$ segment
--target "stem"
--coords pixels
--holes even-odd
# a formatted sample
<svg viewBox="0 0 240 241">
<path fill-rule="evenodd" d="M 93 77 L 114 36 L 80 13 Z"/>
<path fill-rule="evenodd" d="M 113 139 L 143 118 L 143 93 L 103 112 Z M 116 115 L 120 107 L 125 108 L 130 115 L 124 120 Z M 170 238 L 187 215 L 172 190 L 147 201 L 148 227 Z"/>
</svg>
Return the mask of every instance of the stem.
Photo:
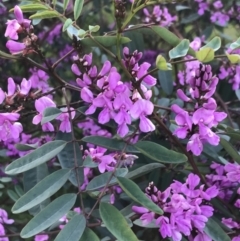
<svg viewBox="0 0 240 241">
<path fill-rule="evenodd" d="M 71 110 L 70 103 L 67 96 L 65 87 L 64 89 L 63 87 L 62 90 L 64 97 L 66 101 L 68 111 L 69 119 L 71 127 L 71 131 L 73 146 L 74 153 L 74 157 L 75 171 L 78 187 L 78 191 L 80 199 L 81 206 L 81 210 L 85 213 L 85 210 L 82 196 L 81 191 L 81 185 L 79 177 L 79 171 L 78 169 L 79 167 L 77 159 L 76 148 L 76 137 L 75 139 L 73 124 L 71 114 Z"/>
<path fill-rule="evenodd" d="M 59 63 L 69 56 L 70 55 L 76 50 L 74 49 L 71 50 L 66 54 L 54 63 L 51 67 L 53 69 L 55 69 Z"/>
</svg>

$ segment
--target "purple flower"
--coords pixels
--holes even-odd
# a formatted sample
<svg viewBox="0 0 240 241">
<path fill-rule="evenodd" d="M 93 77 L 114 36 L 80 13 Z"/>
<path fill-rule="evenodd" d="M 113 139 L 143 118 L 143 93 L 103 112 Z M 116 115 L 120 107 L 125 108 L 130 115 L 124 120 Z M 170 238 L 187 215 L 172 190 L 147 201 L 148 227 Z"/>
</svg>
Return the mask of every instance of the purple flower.
<svg viewBox="0 0 240 241">
<path fill-rule="evenodd" d="M 143 99 L 140 99 L 135 102 L 130 110 L 130 113 L 133 119 L 138 119 L 139 117 L 140 121 L 139 127 L 142 132 L 150 132 L 155 130 L 155 127 L 153 123 L 147 118 L 146 117 L 147 115 L 151 115 L 153 111 L 154 107 L 151 101 Z"/>
<path fill-rule="evenodd" d="M 38 114 L 34 116 L 32 123 L 36 125 L 38 125 L 41 121 L 43 117 L 43 115 L 42 115 L 44 110 L 49 107 L 56 107 L 56 104 L 49 98 L 45 96 L 43 96 L 35 101 L 35 107 L 38 112 Z M 53 125 L 49 122 L 44 124 L 43 123 L 42 129 L 45 131 L 54 131 L 54 129 Z"/>
<path fill-rule="evenodd" d="M 21 26 L 18 22 L 18 21 L 14 19 L 15 20 L 8 20 L 6 24 L 7 24 L 7 29 L 6 27 L 5 35 L 3 36 L 8 37 L 14 40 L 18 40 L 18 31 L 21 27 Z"/>
<path fill-rule="evenodd" d="M 28 94 L 30 90 L 32 85 L 31 84 L 31 80 L 28 81 L 24 78 L 22 81 L 20 86 L 19 89 L 20 94 L 25 96 L 28 95 Z"/>
<path fill-rule="evenodd" d="M 49 236 L 44 234 L 38 234 L 40 235 L 36 235 L 34 239 L 34 241 L 48 241 L 49 240 Z"/>
<path fill-rule="evenodd" d="M 23 43 L 16 42 L 12 40 L 8 40 L 6 44 L 6 46 L 13 55 L 15 54 L 19 54 L 23 52 L 23 51 L 26 47 L 27 46 Z"/>
<path fill-rule="evenodd" d="M 56 119 L 61 121 L 61 123 L 59 129 L 59 130 L 63 132 L 70 133 L 71 131 L 71 123 L 69 119 L 69 118 L 74 119 L 76 113 L 74 109 L 71 107 L 70 109 L 71 113 L 71 117 L 69 117 L 68 108 L 61 108 L 61 111 L 65 113 L 60 114 Z"/>
</svg>

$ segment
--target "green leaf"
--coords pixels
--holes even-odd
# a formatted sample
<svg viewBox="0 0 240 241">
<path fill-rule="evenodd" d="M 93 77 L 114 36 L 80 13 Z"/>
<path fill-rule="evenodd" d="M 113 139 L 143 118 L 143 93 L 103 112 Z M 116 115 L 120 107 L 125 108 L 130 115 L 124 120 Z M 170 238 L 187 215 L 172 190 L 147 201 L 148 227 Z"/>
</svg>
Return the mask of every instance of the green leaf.
<svg viewBox="0 0 240 241">
<path fill-rule="evenodd" d="M 173 59 L 186 56 L 188 52 L 189 48 L 189 44 L 190 44 L 189 40 L 185 39 L 183 39 L 178 45 L 171 50 L 169 51 L 169 55 L 170 59 Z"/>
<path fill-rule="evenodd" d="M 215 37 L 204 46 L 199 49 L 201 50 L 205 48 L 208 47 L 214 50 L 215 51 L 217 51 L 221 46 L 221 38 L 217 36 Z"/>
<path fill-rule="evenodd" d="M 140 141 L 134 145 L 141 153 L 155 161 L 163 163 L 168 163 L 175 164 L 182 163 L 187 161 L 187 157 L 183 154 L 170 150 L 156 143 L 148 141 Z"/>
<path fill-rule="evenodd" d="M 116 150 L 121 151 L 125 148 L 125 150 L 127 152 L 135 153 L 139 153 L 139 151 L 135 148 L 132 146 L 127 146 L 126 149 L 125 146 L 126 146 L 126 143 L 120 140 L 110 138 L 99 136 L 86 136 L 81 140 L 87 143 L 90 143 L 99 146 L 107 148 L 109 150 Z"/>
<path fill-rule="evenodd" d="M 160 70 L 170 70 L 172 69 L 171 64 L 167 63 L 165 59 L 162 55 L 158 55 L 156 61 L 156 67 Z"/>
<path fill-rule="evenodd" d="M 161 86 L 164 92 L 168 95 L 170 95 L 172 93 L 173 89 L 173 73 L 170 69 L 170 71 L 159 70 L 158 73 L 158 78 Z"/>
<path fill-rule="evenodd" d="M 71 133 L 68 133 L 58 132 L 56 136 L 56 139 L 61 140 L 65 140 L 63 141 L 69 142 L 61 152 L 59 152 L 57 156 L 61 166 L 63 169 L 66 168 L 72 169 L 69 179 L 72 184 L 77 187 L 78 187 L 78 179 L 80 183 L 80 185 L 84 182 L 84 178 L 83 167 L 82 168 L 83 163 L 82 154 L 80 150 L 80 148 L 77 142 L 70 142 L 72 141 L 72 137 Z M 76 154 L 76 161 L 77 163 L 75 163 L 75 157 L 74 150 Z M 80 167 L 79 168 L 75 169 L 76 164 Z M 78 172 L 78 178 L 76 175 Z M 76 170 L 78 171 L 76 174 Z"/>
<path fill-rule="evenodd" d="M 42 164 L 34 168 L 23 173 L 23 182 L 24 190 L 25 194 L 27 192 L 40 182 L 42 180 L 49 175 L 48 168 L 47 164 L 45 163 Z M 45 200 L 45 201 L 34 207 L 29 210 L 29 213 L 34 216 L 38 213 L 50 203 L 50 199 L 49 198 Z"/>
<path fill-rule="evenodd" d="M 8 189 L 7 192 L 8 195 L 15 203 L 19 198 L 18 194 L 14 191 L 10 189 Z"/>
<path fill-rule="evenodd" d="M 98 190 L 104 187 L 112 175 L 112 172 L 106 172 L 104 173 L 99 175 L 93 178 L 88 184 L 86 188 L 87 191 L 91 191 Z M 127 172 L 128 174 L 128 169 L 126 168 L 118 168 L 115 173 L 110 182 L 109 181 L 109 186 L 110 186 L 117 183 L 116 175 L 117 176 L 126 176 Z"/>
<path fill-rule="evenodd" d="M 28 154 L 16 160 L 7 166 L 5 170 L 5 173 L 9 175 L 21 173 L 31 169 L 51 159 L 57 155 L 62 150 L 63 150 L 67 143 L 64 141 L 53 141 L 45 144 Z"/>
<path fill-rule="evenodd" d="M 150 27 L 154 32 L 158 34 L 162 39 L 170 45 L 174 47 L 178 45 L 181 41 L 178 37 L 167 29 L 163 27 L 157 26 L 153 26 L 151 27 Z M 190 47 L 188 51 L 188 54 L 194 57 L 195 57 L 195 51 Z"/>
<path fill-rule="evenodd" d="M 89 25 L 89 31 L 92 32 L 98 32 L 100 28 L 100 26 L 98 25 L 94 25 L 96 26 Z"/>
<path fill-rule="evenodd" d="M 204 229 L 204 231 L 212 240 L 217 241 L 231 241 L 231 239 L 218 224 L 219 223 L 215 222 L 213 218 L 209 218 Z"/>
<path fill-rule="evenodd" d="M 84 168 L 85 167 L 93 168 L 98 166 L 98 163 L 93 161 L 91 157 L 89 156 L 87 156 L 84 161 L 83 164 Z"/>
<path fill-rule="evenodd" d="M 66 214 L 72 208 L 75 203 L 77 196 L 76 194 L 64 194 L 56 199 L 51 203 L 32 219 L 28 222 L 28 223 L 22 230 L 20 234 L 21 238 L 28 238 L 33 236 L 41 232 L 56 222 Z"/>
<path fill-rule="evenodd" d="M 200 61 L 204 63 L 212 61 L 214 58 L 214 50 L 208 47 L 205 48 L 200 50 L 196 52 L 196 58 Z"/>
<path fill-rule="evenodd" d="M 89 228 L 85 228 L 84 232 L 80 240 L 81 241 L 100 241 L 100 240 L 96 234 L 90 229 Z"/>
<path fill-rule="evenodd" d="M 63 27 L 62 31 L 65 32 L 69 26 L 73 23 L 72 19 L 68 18 L 65 22 L 63 26 Z"/>
<path fill-rule="evenodd" d="M 82 11 L 83 6 L 84 2 L 84 0 L 75 0 L 74 9 L 74 17 L 75 21 L 78 19 Z"/>
<path fill-rule="evenodd" d="M 47 10 L 48 8 L 48 7 L 42 4 L 39 4 L 35 3 L 37 4 L 32 4 L 22 5 L 18 6 L 21 8 L 22 12 L 34 12 L 43 10 Z M 13 8 L 8 12 L 13 12 L 14 10 L 14 8 Z"/>
<path fill-rule="evenodd" d="M 42 116 L 43 114 L 43 117 L 41 121 L 41 123 L 42 125 L 55 119 L 63 112 L 57 108 L 53 107 L 49 107 L 44 110 Z"/>
<path fill-rule="evenodd" d="M 239 64 L 240 62 L 240 55 L 238 54 L 230 54 L 226 53 L 226 55 L 229 61 L 233 64 Z"/>
<path fill-rule="evenodd" d="M 118 240 L 119 241 L 138 241 L 138 239 L 130 228 L 126 220 L 120 212 L 112 205 L 107 203 L 101 202 L 100 205 L 100 214 L 103 221 L 106 226 L 106 227 Z"/>
<path fill-rule="evenodd" d="M 30 16 L 29 19 L 45 19 L 58 17 L 62 16 L 56 11 L 52 10 L 45 10 L 47 11 L 42 11 Z"/>
<path fill-rule="evenodd" d="M 129 179 L 122 177 L 117 177 L 118 183 L 125 193 L 132 199 L 136 202 L 147 208 L 155 213 L 162 215 L 163 213 L 162 209 L 153 202 L 148 198 L 146 196 L 139 187 L 139 186 Z"/>
<path fill-rule="evenodd" d="M 240 165 L 240 155 L 238 153 L 231 144 L 231 143 L 226 140 L 222 138 L 220 138 L 220 143 L 222 146 L 226 151 L 233 159 L 235 161 L 239 163 Z"/>
<path fill-rule="evenodd" d="M 64 0 L 63 3 L 63 10 L 65 11 L 66 10 L 70 0 Z"/>
<path fill-rule="evenodd" d="M 39 145 L 39 143 L 31 144 L 24 144 L 18 143 L 20 144 L 16 144 L 15 147 L 17 150 L 22 151 L 27 151 L 36 149 Z"/>
<path fill-rule="evenodd" d="M 97 42 L 105 47 L 108 47 L 115 46 L 117 42 L 117 37 L 115 36 L 93 36 L 94 40 L 93 40 L 89 38 L 82 39 L 80 43 L 84 46 L 94 47 L 98 46 L 96 42 Z M 130 42 L 131 40 L 129 38 L 125 37 L 121 37 L 120 40 L 120 44 L 124 44 Z"/>
<path fill-rule="evenodd" d="M 151 164 L 147 164 L 134 170 L 129 172 L 125 177 L 129 179 L 133 179 L 144 175 L 152 171 L 153 170 L 155 170 L 159 168 L 165 167 L 165 166 L 159 163 L 149 163 Z"/>
<path fill-rule="evenodd" d="M 85 217 L 81 214 L 77 214 L 70 220 L 60 232 L 57 236 L 54 241 L 79 241 L 79 240 L 82 236 L 86 226 L 86 221 Z"/>
<path fill-rule="evenodd" d="M 240 38 L 237 39 L 237 40 L 230 45 L 230 49 L 234 50 L 240 47 Z"/>
<path fill-rule="evenodd" d="M 24 192 L 21 186 L 17 184 L 18 185 L 14 185 L 15 192 L 16 192 L 19 197 L 23 196 L 24 194 Z"/>
<path fill-rule="evenodd" d="M 12 208 L 12 211 L 14 214 L 23 212 L 30 209 L 35 206 L 41 203 L 45 200 L 50 197 L 60 189 L 65 183 L 67 181 L 70 174 L 70 170 L 68 169 L 61 169 L 57 171 L 48 176 L 42 180 L 35 186 L 21 197 L 14 205 Z"/>
<path fill-rule="evenodd" d="M 143 224 L 141 219 L 135 219 L 133 223 L 138 226 L 140 227 L 149 228 L 159 228 L 159 225 L 156 225 L 155 221 L 151 221 L 153 222 L 146 224 L 148 225 Z M 182 239 L 181 241 L 183 241 Z"/>
</svg>

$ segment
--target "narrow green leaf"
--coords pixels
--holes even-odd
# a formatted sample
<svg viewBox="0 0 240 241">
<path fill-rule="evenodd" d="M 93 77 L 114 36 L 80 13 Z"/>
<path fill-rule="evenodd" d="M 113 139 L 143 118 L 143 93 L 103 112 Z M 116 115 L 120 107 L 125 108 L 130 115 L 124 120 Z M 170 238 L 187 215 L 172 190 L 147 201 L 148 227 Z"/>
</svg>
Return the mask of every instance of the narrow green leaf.
<svg viewBox="0 0 240 241">
<path fill-rule="evenodd" d="M 151 221 L 153 222 L 146 224 L 148 225 L 143 224 L 143 221 L 140 219 L 135 219 L 133 223 L 138 226 L 140 227 L 149 228 L 159 228 L 159 224 L 158 226 L 155 221 Z M 182 239 L 181 241 L 183 241 Z"/>
<path fill-rule="evenodd" d="M 7 192 L 8 195 L 15 203 L 19 198 L 18 194 L 14 191 L 10 189 L 8 189 Z"/>
<path fill-rule="evenodd" d="M 115 46 L 117 42 L 117 37 L 115 36 L 94 36 L 94 40 L 93 40 L 89 38 L 84 38 L 86 39 L 81 40 L 81 44 L 84 46 L 94 47 L 98 46 L 96 42 L 97 42 L 105 47 L 108 47 Z M 129 38 L 125 37 L 121 37 L 120 40 L 120 44 L 124 44 L 130 42 L 131 40 Z"/>
<path fill-rule="evenodd" d="M 28 154 L 16 160 L 7 166 L 5 170 L 5 173 L 9 175 L 21 173 L 31 169 L 51 159 L 57 155 L 61 150 L 63 150 L 67 143 L 64 141 L 53 141 L 45 144 Z"/>
<path fill-rule="evenodd" d="M 152 171 L 153 170 L 155 170 L 159 168 L 166 167 L 162 164 L 158 163 L 149 163 L 151 164 L 147 164 L 134 170 L 129 172 L 126 176 L 126 178 L 131 179 L 133 179 L 144 175 Z"/>
<path fill-rule="evenodd" d="M 231 241 L 231 239 L 218 224 L 219 223 L 215 222 L 213 218 L 209 218 L 204 229 L 204 231 L 212 240 L 217 241 Z"/>
<path fill-rule="evenodd" d="M 29 19 L 45 19 L 58 17 L 62 16 L 56 11 L 52 10 L 45 10 L 47 11 L 42 11 L 30 16 Z"/>
<path fill-rule="evenodd" d="M 70 174 L 70 170 L 68 169 L 61 169 L 57 171 L 48 176 L 42 180 L 35 186 L 21 197 L 14 205 L 12 208 L 12 212 L 16 214 L 16 213 L 20 213 L 30 209 L 35 206 L 39 204 L 45 200 L 50 197 L 60 189 L 65 183 L 67 181 Z"/>
<path fill-rule="evenodd" d="M 231 143 L 222 138 L 220 139 L 220 143 L 222 146 L 226 151 L 233 159 L 235 161 L 239 163 L 240 165 L 240 155 L 238 153 L 231 144 Z"/>
<path fill-rule="evenodd" d="M 237 39 L 237 40 L 230 45 L 230 47 L 232 50 L 236 49 L 240 47 L 240 38 Z"/>
<path fill-rule="evenodd" d="M 69 179 L 72 184 L 77 187 L 78 187 L 78 179 L 80 183 L 80 185 L 84 182 L 83 163 L 82 154 L 80 148 L 80 147 L 77 142 L 70 142 L 72 141 L 72 137 L 71 133 L 68 133 L 58 132 L 56 136 L 56 139 L 61 140 L 68 142 L 68 143 L 65 147 L 61 152 L 59 152 L 57 156 L 61 166 L 63 169 L 66 168 L 72 169 Z M 76 164 L 79 168 L 75 168 Z M 75 158 L 75 153 L 76 155 L 76 161 Z M 78 174 L 78 176 L 75 175 Z"/>
<path fill-rule="evenodd" d="M 15 59 L 15 60 L 19 59 L 19 56 L 12 55 L 4 52 L 2 51 L 0 51 L 0 57 L 4 59 Z"/>
<path fill-rule="evenodd" d="M 200 50 L 196 52 L 196 58 L 200 61 L 204 63 L 212 61 L 214 58 L 214 50 L 208 47 L 205 48 Z"/>
<path fill-rule="evenodd" d="M 87 191 L 91 191 L 98 190 L 104 187 L 111 176 L 112 174 L 112 172 L 108 172 L 101 174 L 93 178 L 88 184 L 86 188 Z M 116 175 L 117 176 L 126 176 L 127 172 L 128 174 L 128 169 L 126 168 L 121 168 L 117 169 L 114 175 L 109 183 L 109 186 L 114 184 L 117 183 Z"/>
<path fill-rule="evenodd" d="M 32 4 L 22 5 L 18 6 L 21 8 L 22 12 L 34 12 L 43 10 L 47 10 L 48 8 L 48 7 L 42 4 L 39 4 L 35 3 L 37 4 Z M 13 12 L 14 11 L 13 7 L 9 12 Z"/>
<path fill-rule="evenodd" d="M 182 163 L 187 161 L 187 157 L 183 154 L 170 150 L 156 143 L 148 141 L 141 141 L 134 145 L 141 153 L 155 161 L 163 163 L 168 163 L 175 164 Z"/>
<path fill-rule="evenodd" d="M 94 25 L 96 26 L 89 25 L 89 31 L 92 32 L 99 32 L 97 31 L 101 28 L 100 27 L 99 25 Z"/>
<path fill-rule="evenodd" d="M 174 47 L 178 45 L 181 41 L 175 34 L 171 32 L 167 29 L 163 27 L 157 26 L 151 26 L 150 28 L 156 33 L 166 42 L 170 45 Z M 194 57 L 195 57 L 195 51 L 191 48 L 189 48 L 188 53 L 189 54 Z"/>
<path fill-rule="evenodd" d="M 204 46 L 200 48 L 200 50 L 205 48 L 208 47 L 214 50 L 215 51 L 217 51 L 221 46 L 221 38 L 217 36 L 215 37 Z"/>
<path fill-rule="evenodd" d="M 57 236 L 54 241 L 79 241 L 79 240 L 82 236 L 86 226 L 86 221 L 85 217 L 81 214 L 77 214 L 69 221 Z"/>
<path fill-rule="evenodd" d="M 65 22 L 63 26 L 63 27 L 62 31 L 65 32 L 69 26 L 73 23 L 72 19 L 68 18 Z"/>
<path fill-rule="evenodd" d="M 100 214 L 103 221 L 107 228 L 118 240 L 119 241 L 138 241 L 138 239 L 130 228 L 126 220 L 120 212 L 112 205 L 107 203 L 101 202 L 100 205 Z"/>
<path fill-rule="evenodd" d="M 55 117 L 57 117 L 62 113 L 61 110 L 57 109 L 59 108 L 51 107 L 49 107 L 44 110 L 42 116 L 43 114 L 43 117 L 41 121 L 41 124 L 44 124 L 53 120 L 57 118 Z"/>
<path fill-rule="evenodd" d="M 27 151 L 36 149 L 39 145 L 39 143 L 31 144 L 24 144 L 18 143 L 20 144 L 16 144 L 15 147 L 17 150 L 22 151 Z"/>
<path fill-rule="evenodd" d="M 185 39 L 183 39 L 178 45 L 171 50 L 169 51 L 169 55 L 170 59 L 173 59 L 186 56 L 188 52 L 189 48 L 189 44 L 190 44 L 189 40 Z"/>
<path fill-rule="evenodd" d="M 126 149 L 125 147 L 126 145 L 126 143 L 120 140 L 114 139 L 109 138 L 100 136 L 87 136 L 82 139 L 83 142 L 90 143 L 99 146 L 107 148 L 109 150 L 117 150 L 121 151 L 125 148 L 126 151 L 126 152 L 135 153 L 139 153 L 138 149 L 137 151 L 133 146 L 127 146 Z"/>
<path fill-rule="evenodd" d="M 155 213 L 162 215 L 163 213 L 162 209 L 159 207 L 148 198 L 146 196 L 138 186 L 138 185 L 129 179 L 122 177 L 117 177 L 118 182 L 121 187 L 126 194 L 132 199 L 136 202 L 147 208 Z"/>
<path fill-rule="evenodd" d="M 24 190 L 25 194 L 27 192 L 40 182 L 42 180 L 49 175 L 48 167 L 46 163 L 44 163 L 34 168 L 23 173 L 23 182 Z M 37 214 L 50 203 L 50 198 L 47 199 L 38 205 L 35 206 L 29 210 L 29 213 L 34 216 Z"/>
<path fill-rule="evenodd" d="M 100 240 L 96 234 L 90 229 L 89 228 L 85 228 L 84 232 L 80 240 L 81 241 L 100 241 Z"/>
<path fill-rule="evenodd" d="M 14 185 L 15 192 L 16 192 L 19 197 L 23 196 L 24 194 L 24 192 L 21 186 L 17 184 L 18 185 Z"/>
<path fill-rule="evenodd" d="M 70 0 L 64 0 L 63 3 L 63 10 L 65 11 L 66 10 Z"/>
<path fill-rule="evenodd" d="M 75 0 L 74 9 L 74 17 L 75 21 L 78 19 L 81 14 L 84 2 L 84 0 Z"/>
<path fill-rule="evenodd" d="M 32 219 L 28 222 L 28 223 L 22 230 L 20 234 L 21 238 L 28 238 L 33 236 L 41 232 L 52 225 L 52 224 L 56 222 L 66 214 L 72 208 L 75 203 L 77 196 L 76 194 L 64 194 L 56 199 L 51 203 Z"/>
</svg>

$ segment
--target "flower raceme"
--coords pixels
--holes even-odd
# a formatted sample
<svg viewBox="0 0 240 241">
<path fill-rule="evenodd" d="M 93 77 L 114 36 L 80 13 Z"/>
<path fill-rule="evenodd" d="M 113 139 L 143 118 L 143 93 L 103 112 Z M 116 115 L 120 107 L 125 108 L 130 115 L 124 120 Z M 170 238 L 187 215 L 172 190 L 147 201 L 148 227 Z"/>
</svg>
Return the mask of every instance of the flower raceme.
<svg viewBox="0 0 240 241">
<path fill-rule="evenodd" d="M 133 120 L 139 120 L 139 128 L 141 132 L 150 132 L 155 130 L 155 125 L 146 117 L 153 113 L 154 107 L 150 100 L 151 94 L 149 87 L 156 85 L 156 79 L 147 73 L 150 66 L 146 61 L 139 66 L 138 61 L 142 58 L 142 53 L 135 51 L 131 54 L 128 48 L 123 48 L 123 55 L 125 59 L 121 60 L 136 81 L 143 80 L 140 84 L 141 91 L 145 94 L 143 97 L 139 94 L 137 89 L 136 89 L 129 83 L 121 81 L 121 76 L 117 71 L 115 67 L 112 67 L 110 62 L 106 61 L 98 74 L 97 66 L 92 66 L 92 54 L 85 55 L 81 58 L 77 56 L 73 57 L 75 62 L 72 66 L 72 71 L 77 77 L 76 82 L 82 89 L 80 95 L 82 100 L 84 100 L 89 106 L 85 113 L 90 115 L 96 112 L 97 108 L 100 108 L 100 112 L 98 115 L 98 122 L 101 124 L 106 124 L 112 119 L 118 124 L 117 133 L 122 137 L 126 136 L 129 132 L 129 126 Z"/>
<path fill-rule="evenodd" d="M 189 92 L 190 98 L 185 94 L 182 89 L 178 89 L 177 92 L 178 97 L 185 102 L 191 103 L 194 105 L 194 109 L 191 111 L 186 111 L 177 105 L 175 104 L 171 106 L 171 110 L 176 114 L 175 120 L 178 127 L 174 132 L 174 135 L 181 139 L 189 138 L 187 145 L 187 150 L 192 152 L 194 155 L 198 156 L 202 153 L 203 149 L 203 144 L 207 142 L 212 145 L 217 146 L 220 140 L 219 136 L 214 133 L 211 129 L 213 127 L 217 127 L 218 123 L 225 119 L 228 115 L 224 112 L 220 112 L 216 111 L 217 107 L 216 101 L 212 97 L 215 92 L 218 81 L 217 77 L 212 75 L 211 69 L 211 65 L 200 65 L 200 67 L 196 69 L 189 81 Z"/>
<path fill-rule="evenodd" d="M 132 209 L 135 213 L 139 214 L 143 225 L 146 225 L 153 222 L 155 225 L 159 226 L 159 232 L 163 238 L 171 237 L 173 241 L 178 241 L 182 240 L 182 235 L 186 236 L 190 240 L 198 241 L 199 240 L 211 240 L 204 231 L 204 228 L 209 217 L 213 215 L 214 210 L 212 206 L 206 203 L 218 195 L 218 190 L 215 185 L 206 189 L 203 185 L 199 186 L 200 182 L 200 178 L 194 174 L 189 174 L 184 184 L 178 181 L 174 181 L 166 190 L 162 192 L 155 186 L 151 182 L 146 189 L 146 196 L 161 208 L 165 213 L 161 216 L 149 211 L 146 207 L 133 206 Z"/>
</svg>

